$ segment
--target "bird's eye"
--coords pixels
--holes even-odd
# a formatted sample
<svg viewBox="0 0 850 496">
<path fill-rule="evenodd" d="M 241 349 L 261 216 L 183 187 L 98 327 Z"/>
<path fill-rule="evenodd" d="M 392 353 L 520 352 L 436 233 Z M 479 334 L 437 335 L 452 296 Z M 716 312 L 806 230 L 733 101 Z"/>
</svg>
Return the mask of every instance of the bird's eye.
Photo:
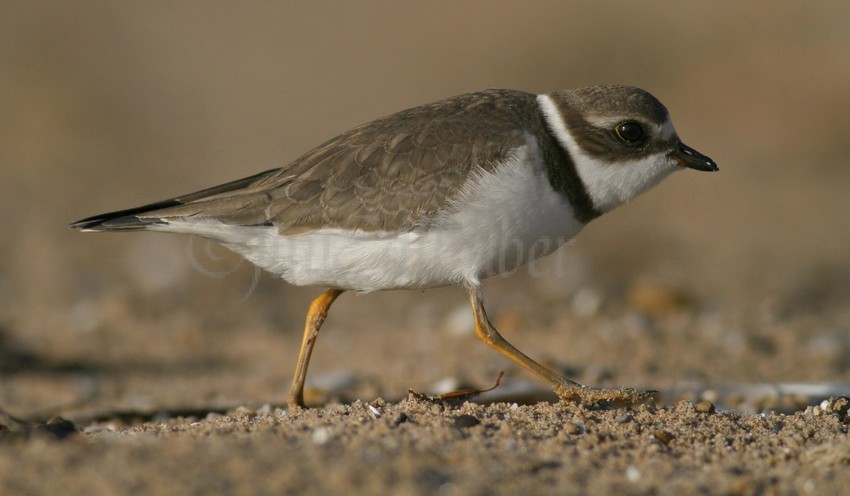
<svg viewBox="0 0 850 496">
<path fill-rule="evenodd" d="M 628 121 L 617 124 L 614 130 L 618 138 L 624 142 L 631 144 L 637 143 L 643 140 L 645 132 L 642 126 L 636 122 Z"/>
</svg>

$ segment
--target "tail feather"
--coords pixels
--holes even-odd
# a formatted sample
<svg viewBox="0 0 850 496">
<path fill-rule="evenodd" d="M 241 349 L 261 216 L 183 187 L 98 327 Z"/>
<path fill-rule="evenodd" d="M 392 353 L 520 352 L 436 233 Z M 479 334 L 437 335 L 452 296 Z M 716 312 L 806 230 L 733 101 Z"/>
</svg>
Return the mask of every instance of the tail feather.
<svg viewBox="0 0 850 496">
<path fill-rule="evenodd" d="M 134 208 L 101 214 L 83 219 L 70 224 L 71 228 L 78 229 L 82 231 L 94 232 L 105 231 L 124 231 L 143 230 L 153 224 L 158 224 L 162 223 L 159 219 L 153 218 L 140 218 L 137 214 L 140 214 L 179 205 L 183 203 L 174 199 L 154 203 Z"/>
<path fill-rule="evenodd" d="M 178 197 L 133 208 L 101 214 L 82 219 L 70 224 L 71 228 L 92 232 L 107 231 L 131 231 L 144 230 L 156 225 L 165 224 L 165 222 L 155 214 L 168 214 L 164 210 L 173 207 L 177 207 L 197 202 L 204 202 L 228 195 L 238 194 L 245 189 L 267 177 L 276 173 L 281 169 L 272 169 L 255 175 Z M 152 213 L 155 215 L 143 215 Z"/>
</svg>

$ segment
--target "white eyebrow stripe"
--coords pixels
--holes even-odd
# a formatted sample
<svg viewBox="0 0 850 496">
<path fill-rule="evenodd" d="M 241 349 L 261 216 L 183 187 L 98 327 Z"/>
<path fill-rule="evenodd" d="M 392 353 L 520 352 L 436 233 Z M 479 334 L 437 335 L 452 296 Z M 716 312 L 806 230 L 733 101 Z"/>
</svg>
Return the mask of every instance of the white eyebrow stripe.
<svg viewBox="0 0 850 496">
<path fill-rule="evenodd" d="M 661 141 L 667 141 L 671 139 L 676 135 L 676 131 L 669 116 L 662 125 L 644 122 L 643 120 L 637 120 L 632 117 L 626 116 L 609 116 L 605 117 L 589 116 L 586 120 L 595 127 L 604 128 L 612 128 L 618 124 L 625 121 L 636 121 L 645 126 L 652 128 L 652 134 L 660 136 Z"/>
<path fill-rule="evenodd" d="M 587 121 L 596 127 L 605 128 L 612 127 L 622 122 L 627 121 L 634 121 L 635 119 L 631 117 L 627 116 L 608 116 L 604 117 L 592 116 L 587 116 Z"/>
</svg>

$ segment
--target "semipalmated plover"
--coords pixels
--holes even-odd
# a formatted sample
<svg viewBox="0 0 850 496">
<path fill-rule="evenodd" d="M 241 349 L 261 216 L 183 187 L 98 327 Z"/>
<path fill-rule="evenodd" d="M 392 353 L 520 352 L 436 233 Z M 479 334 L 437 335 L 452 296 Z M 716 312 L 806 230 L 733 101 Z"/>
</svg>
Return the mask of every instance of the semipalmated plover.
<svg viewBox="0 0 850 496">
<path fill-rule="evenodd" d="M 416 107 L 361 125 L 322 144 L 287 165 L 215 187 L 136 208 L 97 215 L 71 224 L 82 231 L 154 231 L 195 234 L 217 241 L 262 268 L 294 284 L 330 288 L 311 303 L 288 403 L 290 407 L 303 406 L 303 387 L 313 346 L 332 302 L 347 289 L 361 292 L 463 285 L 470 297 L 477 336 L 548 383 L 562 399 L 584 399 L 594 390 L 570 380 L 534 361 L 507 342 L 490 323 L 484 308 L 481 280 L 548 254 L 576 235 L 587 223 L 645 191 L 679 168 L 718 171 L 715 162 L 680 142 L 666 108 L 648 92 L 634 87 L 611 85 L 560 91 L 540 95 L 500 89 L 471 93 Z"/>
</svg>

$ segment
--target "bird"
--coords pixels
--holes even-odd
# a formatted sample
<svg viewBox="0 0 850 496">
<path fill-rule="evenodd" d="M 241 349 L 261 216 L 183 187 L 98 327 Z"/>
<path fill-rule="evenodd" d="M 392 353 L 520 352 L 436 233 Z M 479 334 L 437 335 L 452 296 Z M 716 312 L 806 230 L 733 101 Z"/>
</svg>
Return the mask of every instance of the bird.
<svg viewBox="0 0 850 496">
<path fill-rule="evenodd" d="M 289 408 L 304 408 L 304 385 L 313 348 L 332 303 L 345 291 L 364 293 L 385 290 L 462 286 L 469 297 L 477 337 L 538 377 L 565 401 L 591 401 L 607 391 L 580 384 L 538 363 L 505 340 L 487 317 L 481 281 L 551 253 L 578 234 L 590 222 L 638 196 L 677 170 L 718 171 L 715 161 L 681 142 L 665 106 L 646 90 L 625 85 L 600 85 L 538 94 L 508 89 L 492 89 L 464 94 L 407 109 L 361 125 L 339 135 L 310 150 L 287 165 L 213 187 L 134 208 L 92 216 L 70 224 L 80 231 L 149 231 L 190 234 L 213 240 L 295 286 L 318 286 L 326 289 L 309 306 L 294 377 L 286 399 Z"/>
</svg>

